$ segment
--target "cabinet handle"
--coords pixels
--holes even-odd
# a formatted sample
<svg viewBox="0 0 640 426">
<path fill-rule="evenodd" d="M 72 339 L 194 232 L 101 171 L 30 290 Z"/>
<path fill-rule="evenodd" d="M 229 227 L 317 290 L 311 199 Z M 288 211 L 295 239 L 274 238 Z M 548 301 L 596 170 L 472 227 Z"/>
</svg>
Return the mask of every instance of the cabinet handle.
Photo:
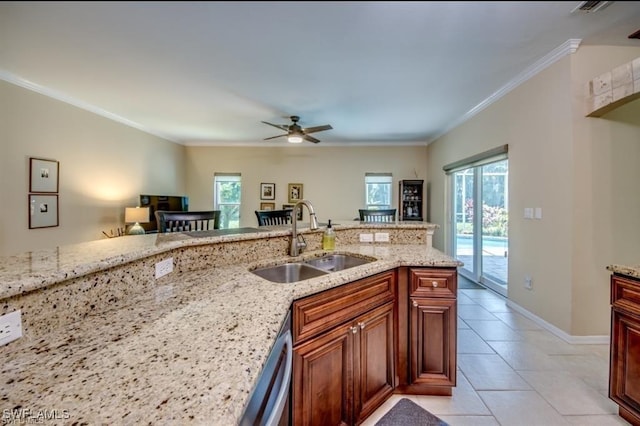
<svg viewBox="0 0 640 426">
<path fill-rule="evenodd" d="M 412 303 L 414 307 L 418 307 L 418 302 L 414 300 L 413 299 Z"/>
<path fill-rule="evenodd" d="M 437 288 L 438 286 L 438 282 L 436 281 L 432 281 L 432 286 L 433 288 Z"/>
<path fill-rule="evenodd" d="M 360 329 L 364 329 L 366 325 L 363 321 L 362 323 L 358 323 L 358 324 L 360 328 Z"/>
<path fill-rule="evenodd" d="M 351 326 L 351 331 L 354 335 L 355 334 L 358 332 L 358 327 L 354 326 L 352 328 Z"/>
</svg>

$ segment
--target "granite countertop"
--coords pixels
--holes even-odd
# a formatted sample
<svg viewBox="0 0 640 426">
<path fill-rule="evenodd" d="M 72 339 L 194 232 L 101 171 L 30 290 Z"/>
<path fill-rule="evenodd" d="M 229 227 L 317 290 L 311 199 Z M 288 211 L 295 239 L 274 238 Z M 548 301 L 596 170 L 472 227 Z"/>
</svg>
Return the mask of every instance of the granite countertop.
<svg viewBox="0 0 640 426">
<path fill-rule="evenodd" d="M 277 333 L 293 300 L 400 266 L 428 266 L 457 267 L 459 262 L 428 246 L 407 244 L 389 245 L 356 244 L 337 247 L 336 253 L 352 253 L 377 259 L 371 263 L 292 284 L 271 283 L 249 272 L 257 263 L 240 263 L 228 266 L 167 275 L 148 293 L 137 295 L 123 308 L 91 316 L 62 328 L 54 329 L 44 338 L 31 340 L 25 337 L 0 348 L 3 363 L 0 369 L 0 414 L 4 421 L 23 416 L 56 413 L 59 417 L 58 424 L 180 424 L 190 421 L 196 424 L 237 424 Z M 142 250 L 150 250 L 144 237 L 138 240 Z M 303 258 L 317 256 L 323 252 L 311 251 L 303 253 Z M 275 262 L 290 260 L 287 256 L 271 259 Z"/>
<path fill-rule="evenodd" d="M 607 266 L 607 270 L 611 271 L 615 273 L 624 275 L 635 278 L 640 279 L 640 265 L 632 266 L 623 265 L 615 264 Z"/>
<path fill-rule="evenodd" d="M 215 231 L 203 232 L 204 237 L 195 238 L 184 233 L 152 234 L 129 236 L 94 241 L 22 253 L 17 255 L 0 257 L 0 300 L 11 296 L 30 291 L 73 278 L 104 270 L 130 262 L 183 247 L 215 243 L 248 240 L 252 239 L 290 235 L 292 227 L 287 226 L 269 226 L 257 228 L 248 228 L 256 231 L 237 234 L 218 233 Z M 357 221 L 346 221 L 340 220 L 338 225 L 334 225 L 334 229 L 367 229 L 373 225 L 377 228 L 415 229 L 436 230 L 438 225 L 425 222 L 400 221 L 388 223 L 364 223 Z M 302 222 L 297 225 L 300 233 L 310 232 L 307 223 Z"/>
</svg>

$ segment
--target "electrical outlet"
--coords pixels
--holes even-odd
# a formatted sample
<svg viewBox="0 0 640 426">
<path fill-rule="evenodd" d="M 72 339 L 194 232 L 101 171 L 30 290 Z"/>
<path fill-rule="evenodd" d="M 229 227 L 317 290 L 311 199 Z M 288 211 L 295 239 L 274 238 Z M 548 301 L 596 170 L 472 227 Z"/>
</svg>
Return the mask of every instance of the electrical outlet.
<svg viewBox="0 0 640 426">
<path fill-rule="evenodd" d="M 0 317 L 0 346 L 7 344 L 12 341 L 16 340 L 22 336 L 21 312 L 22 311 L 18 310 Z"/>
<path fill-rule="evenodd" d="M 170 273 L 173 271 L 173 257 L 166 259 L 155 264 L 155 275 L 156 279 L 157 279 Z"/>
<path fill-rule="evenodd" d="M 368 233 L 366 234 L 360 234 L 360 242 L 373 242 L 373 234 Z"/>
<path fill-rule="evenodd" d="M 524 287 L 525 289 L 532 290 L 532 278 L 529 276 L 525 276 L 524 281 Z"/>
<path fill-rule="evenodd" d="M 378 242 L 389 242 L 389 233 L 384 233 L 378 232 L 374 234 L 375 238 L 375 241 Z"/>
</svg>

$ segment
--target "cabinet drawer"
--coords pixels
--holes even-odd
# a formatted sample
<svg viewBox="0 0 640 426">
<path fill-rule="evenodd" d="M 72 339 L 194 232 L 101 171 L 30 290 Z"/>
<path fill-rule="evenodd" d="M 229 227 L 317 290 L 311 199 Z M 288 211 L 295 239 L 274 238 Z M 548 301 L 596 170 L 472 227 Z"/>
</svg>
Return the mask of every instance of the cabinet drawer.
<svg viewBox="0 0 640 426">
<path fill-rule="evenodd" d="M 411 297 L 440 297 L 451 298 L 456 297 L 457 287 L 457 269 L 419 268 L 411 268 L 409 275 L 410 286 L 409 289 Z"/>
<path fill-rule="evenodd" d="M 616 308 L 624 309 L 633 314 L 640 315 L 640 281 L 616 275 L 612 275 L 611 280 L 611 304 Z"/>
<path fill-rule="evenodd" d="M 344 285 L 294 302 L 293 307 L 293 337 L 294 345 L 330 329 L 368 311 L 372 308 L 395 299 L 395 271 L 389 271 Z"/>
</svg>

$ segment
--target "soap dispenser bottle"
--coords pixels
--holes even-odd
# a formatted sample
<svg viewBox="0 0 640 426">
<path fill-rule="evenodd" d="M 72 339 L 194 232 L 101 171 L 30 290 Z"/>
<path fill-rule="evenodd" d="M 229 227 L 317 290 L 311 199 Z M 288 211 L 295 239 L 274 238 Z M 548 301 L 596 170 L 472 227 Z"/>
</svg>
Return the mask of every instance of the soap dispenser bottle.
<svg viewBox="0 0 640 426">
<path fill-rule="evenodd" d="M 322 242 L 322 246 L 323 250 L 333 251 L 335 248 L 335 232 L 331 224 L 331 220 L 328 220 L 328 224 L 326 229 L 323 235 Z"/>
</svg>

